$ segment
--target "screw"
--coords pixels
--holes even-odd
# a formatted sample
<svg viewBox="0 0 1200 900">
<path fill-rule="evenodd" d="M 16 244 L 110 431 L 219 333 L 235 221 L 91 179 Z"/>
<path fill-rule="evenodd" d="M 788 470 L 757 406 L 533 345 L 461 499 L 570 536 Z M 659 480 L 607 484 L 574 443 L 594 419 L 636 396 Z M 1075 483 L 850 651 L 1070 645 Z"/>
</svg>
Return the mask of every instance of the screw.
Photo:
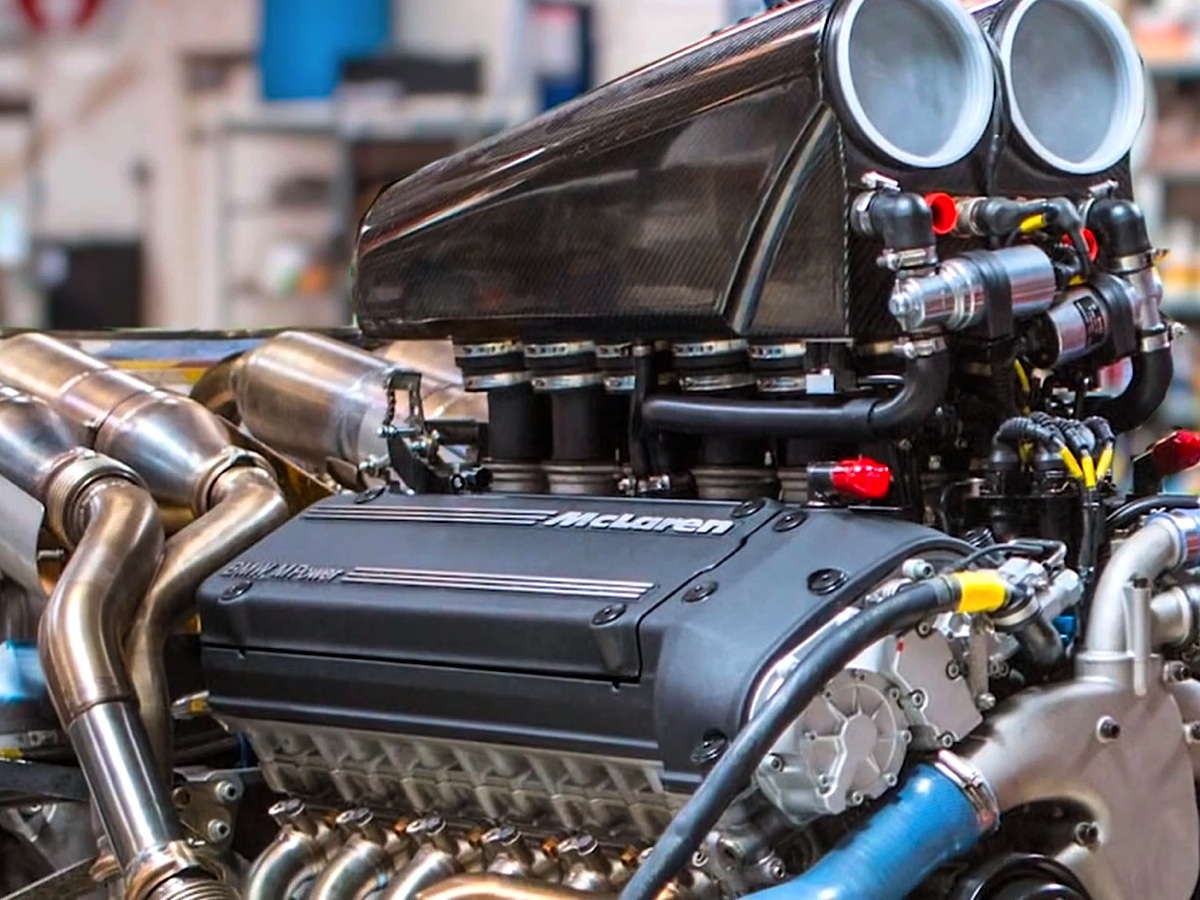
<svg viewBox="0 0 1200 900">
<path fill-rule="evenodd" d="M 762 510 L 766 505 L 766 500 L 761 498 L 757 498 L 745 502 L 736 507 L 731 514 L 733 518 L 738 519 L 750 517 Z"/>
<path fill-rule="evenodd" d="M 864 801 L 864 797 L 862 793 L 857 791 L 855 791 L 850 794 L 848 799 L 851 806 L 860 806 Z"/>
<path fill-rule="evenodd" d="M 722 732 L 714 730 L 706 733 L 699 744 L 692 750 L 691 761 L 698 766 L 706 766 L 716 762 L 725 751 L 728 745 L 728 738 Z"/>
<path fill-rule="evenodd" d="M 1117 740 L 1120 736 L 1121 732 L 1121 727 L 1117 721 L 1111 717 L 1106 716 L 1100 719 L 1097 725 L 1097 735 L 1102 742 L 1109 742 Z"/>
<path fill-rule="evenodd" d="M 945 750 L 953 747 L 955 740 L 953 735 L 948 732 L 944 732 L 938 738 L 938 742 Z"/>
<path fill-rule="evenodd" d="M 823 794 L 827 792 L 832 788 L 832 779 L 827 775 L 822 774 L 818 777 L 817 782 L 818 786 Z"/>
<path fill-rule="evenodd" d="M 1100 833 L 1097 823 L 1093 821 L 1085 821 L 1077 824 L 1074 830 L 1074 837 L 1076 842 L 1082 846 L 1087 847 L 1093 846 L 1099 841 Z"/>
<path fill-rule="evenodd" d="M 605 607 L 598 611 L 592 618 L 592 625 L 597 626 L 602 626 L 610 624 L 618 619 L 625 613 L 627 608 L 625 604 L 614 604 Z"/>
<path fill-rule="evenodd" d="M 718 583 L 714 581 L 709 581 L 691 586 L 683 595 L 683 601 L 686 603 L 693 603 L 701 601 L 715 593 L 718 587 Z"/>
<path fill-rule="evenodd" d="M 235 583 L 220 594 L 218 600 L 227 602 L 234 600 L 243 595 L 253 587 L 253 583 L 248 581 L 243 581 Z"/>
<path fill-rule="evenodd" d="M 223 780 L 218 783 L 215 788 L 216 796 L 222 801 L 228 803 L 236 802 L 241 796 L 241 789 L 239 785 L 233 781 Z"/>
<path fill-rule="evenodd" d="M 773 856 L 763 862 L 763 868 L 765 872 L 772 880 L 781 881 L 787 876 L 787 870 L 785 865 L 779 857 Z"/>
<path fill-rule="evenodd" d="M 997 703 L 997 699 L 993 693 L 985 692 L 978 695 L 975 699 L 976 706 L 980 711 L 985 712 L 989 711 L 995 707 Z"/>
<path fill-rule="evenodd" d="M 927 701 L 927 697 L 923 691 L 918 690 L 911 693 L 909 698 L 914 707 L 919 709 L 924 707 Z"/>
<path fill-rule="evenodd" d="M 898 779 L 896 775 L 891 773 L 886 773 L 883 777 L 884 783 L 889 787 L 894 787 L 898 783 Z"/>
<path fill-rule="evenodd" d="M 832 568 L 824 568 L 812 572 L 807 579 L 807 585 L 810 592 L 819 595 L 831 594 L 847 582 L 848 576 L 844 571 Z"/>
<path fill-rule="evenodd" d="M 793 530 L 803 524 L 808 518 L 807 514 L 799 511 L 791 511 L 785 513 L 776 520 L 773 526 L 773 530 L 777 532 L 787 532 Z"/>
<path fill-rule="evenodd" d="M 229 837 L 231 832 L 229 824 L 223 820 L 219 819 L 211 819 L 206 826 L 206 833 L 210 842 L 215 843 L 220 843 Z"/>
<path fill-rule="evenodd" d="M 962 673 L 961 668 L 957 662 L 952 661 L 946 665 L 946 675 L 949 680 L 954 680 L 960 677 Z"/>
<path fill-rule="evenodd" d="M 703 851 L 696 851 L 691 858 L 691 864 L 694 868 L 703 869 L 708 863 L 709 859 L 707 854 Z"/>
<path fill-rule="evenodd" d="M 933 630 L 932 624 L 927 621 L 921 621 L 916 627 L 916 632 L 919 637 L 926 638 L 932 634 Z"/>
<path fill-rule="evenodd" d="M 764 761 L 766 769 L 771 772 L 779 773 L 783 771 L 785 767 L 785 763 L 782 757 L 777 754 L 769 754 Z"/>
</svg>

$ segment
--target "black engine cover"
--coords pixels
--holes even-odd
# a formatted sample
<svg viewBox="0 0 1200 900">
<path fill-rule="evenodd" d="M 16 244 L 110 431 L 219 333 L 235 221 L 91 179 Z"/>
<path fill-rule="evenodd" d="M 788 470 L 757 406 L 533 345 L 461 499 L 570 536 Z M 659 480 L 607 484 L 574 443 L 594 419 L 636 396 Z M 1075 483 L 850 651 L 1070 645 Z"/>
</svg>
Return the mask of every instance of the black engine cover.
<svg viewBox="0 0 1200 900">
<path fill-rule="evenodd" d="M 938 532 L 883 515 L 827 510 L 798 513 L 802 524 L 778 518 L 784 508 L 772 502 L 743 505 L 681 501 L 488 496 L 467 498 L 387 494 L 367 498 L 336 497 L 312 507 L 205 582 L 200 591 L 204 669 L 213 711 L 241 718 L 333 725 L 385 732 L 552 748 L 660 761 L 670 782 L 686 785 L 700 776 L 690 752 L 712 730 L 731 736 L 741 726 L 751 690 L 767 666 L 896 568 L 909 555 L 962 546 Z"/>
</svg>

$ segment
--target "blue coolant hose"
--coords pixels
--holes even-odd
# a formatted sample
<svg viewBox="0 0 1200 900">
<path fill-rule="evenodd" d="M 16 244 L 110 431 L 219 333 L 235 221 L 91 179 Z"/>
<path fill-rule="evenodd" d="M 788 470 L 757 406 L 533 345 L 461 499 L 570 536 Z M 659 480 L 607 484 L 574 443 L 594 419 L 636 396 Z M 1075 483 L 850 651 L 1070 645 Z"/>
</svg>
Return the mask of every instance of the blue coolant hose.
<svg viewBox="0 0 1200 900">
<path fill-rule="evenodd" d="M 754 900 L 902 900 L 915 890 L 935 869 L 967 852 L 995 823 L 986 813 L 982 815 L 957 783 L 930 764 L 918 766 L 895 796 L 855 832 L 843 840 L 807 871 L 789 882 L 749 895 Z"/>
</svg>

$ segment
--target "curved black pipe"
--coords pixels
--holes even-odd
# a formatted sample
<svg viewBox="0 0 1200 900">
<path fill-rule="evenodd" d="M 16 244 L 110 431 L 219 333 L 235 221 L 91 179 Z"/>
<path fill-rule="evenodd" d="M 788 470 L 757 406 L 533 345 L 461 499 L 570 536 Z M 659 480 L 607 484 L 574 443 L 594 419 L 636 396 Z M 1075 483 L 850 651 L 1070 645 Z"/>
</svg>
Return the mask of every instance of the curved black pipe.
<svg viewBox="0 0 1200 900">
<path fill-rule="evenodd" d="M 1126 527 L 1141 517 L 1155 512 L 1182 509 L 1193 509 L 1200 508 L 1200 497 L 1184 494 L 1160 494 L 1129 501 L 1107 517 L 1106 526 L 1109 531 Z"/>
<path fill-rule="evenodd" d="M 1119 434 L 1140 428 L 1154 413 L 1166 398 L 1174 373 L 1171 349 L 1169 345 L 1134 356 L 1132 360 L 1132 378 L 1125 390 L 1119 395 L 1089 404 L 1088 413 L 1106 418 L 1113 430 Z"/>
<path fill-rule="evenodd" d="M 945 351 L 908 360 L 903 386 L 897 394 L 887 399 L 853 399 L 837 405 L 821 405 L 815 400 L 777 401 L 656 396 L 647 399 L 642 408 L 642 420 L 646 427 L 659 431 L 700 435 L 717 434 L 742 437 L 860 441 L 892 438 L 916 430 L 931 416 L 943 399 L 949 384 L 950 362 Z"/>
</svg>

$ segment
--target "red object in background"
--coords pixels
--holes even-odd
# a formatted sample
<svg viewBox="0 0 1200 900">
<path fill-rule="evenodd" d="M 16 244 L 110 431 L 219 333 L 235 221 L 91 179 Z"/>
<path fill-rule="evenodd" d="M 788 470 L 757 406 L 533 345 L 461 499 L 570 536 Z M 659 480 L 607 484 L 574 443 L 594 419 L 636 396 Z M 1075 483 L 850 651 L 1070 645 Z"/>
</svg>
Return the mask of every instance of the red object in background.
<svg viewBox="0 0 1200 900">
<path fill-rule="evenodd" d="M 1172 433 L 1152 445 L 1149 452 L 1156 471 L 1160 478 L 1166 478 L 1185 471 L 1200 464 L 1200 433 L 1180 430 Z"/>
<path fill-rule="evenodd" d="M 884 499 L 890 492 L 892 477 L 890 467 L 867 457 L 830 463 L 813 463 L 808 468 L 808 481 L 810 490 L 817 495 L 835 495 L 851 501 L 875 501 Z"/>
<path fill-rule="evenodd" d="M 36 31 L 43 32 L 84 29 L 94 21 L 105 0 L 18 0 L 18 5 L 25 18 Z"/>
<path fill-rule="evenodd" d="M 1097 260 L 1099 250 L 1098 242 L 1092 230 L 1085 228 L 1083 231 L 1083 237 L 1087 247 L 1089 258 L 1093 261 Z M 1073 245 L 1070 235 L 1063 235 L 1062 243 L 1069 246 Z"/>
<path fill-rule="evenodd" d="M 933 228 L 935 235 L 944 236 L 951 234 L 958 225 L 958 211 L 957 202 L 949 194 L 938 192 L 929 194 L 925 198 L 933 216 Z"/>
</svg>

